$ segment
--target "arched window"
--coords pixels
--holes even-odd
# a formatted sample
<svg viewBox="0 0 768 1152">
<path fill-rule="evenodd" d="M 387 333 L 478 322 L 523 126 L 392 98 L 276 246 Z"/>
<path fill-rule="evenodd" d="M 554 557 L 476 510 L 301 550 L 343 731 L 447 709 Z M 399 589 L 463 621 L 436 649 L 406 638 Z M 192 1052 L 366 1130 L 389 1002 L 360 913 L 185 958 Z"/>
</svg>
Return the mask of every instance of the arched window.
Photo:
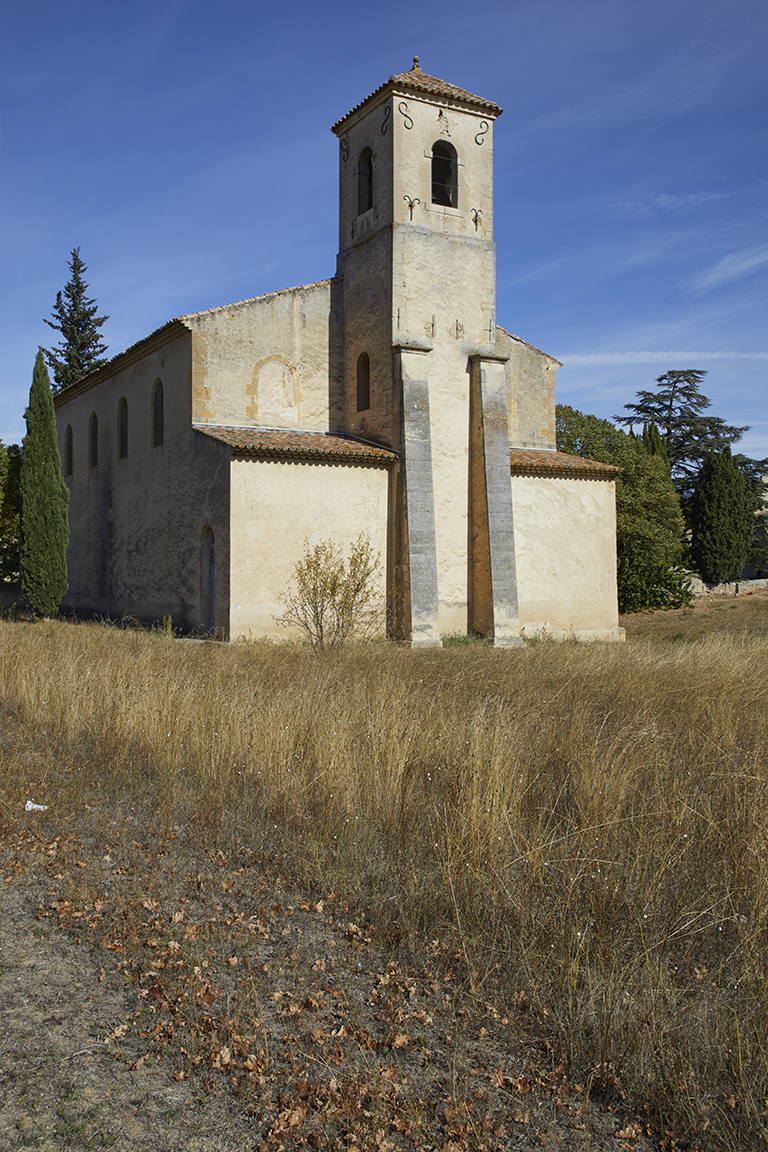
<svg viewBox="0 0 768 1152">
<path fill-rule="evenodd" d="M 120 459 L 125 459 L 128 455 L 128 408 L 126 399 L 122 398 L 119 405 L 118 412 L 118 454 Z"/>
<path fill-rule="evenodd" d="M 437 141 L 432 147 L 432 204 L 453 207 L 458 207 L 458 167 L 456 150 L 451 144 L 444 141 Z"/>
<path fill-rule="evenodd" d="M 370 362 L 368 354 L 364 352 L 359 357 L 357 364 L 357 411 L 364 411 L 370 409 Z"/>
<path fill-rule="evenodd" d="M 155 383 L 153 394 L 152 419 L 152 444 L 154 448 L 162 445 L 164 441 L 164 405 L 163 386 L 161 380 L 157 379 Z"/>
<path fill-rule="evenodd" d="M 98 420 L 95 412 L 91 414 L 89 426 L 89 465 L 92 469 L 97 467 L 98 463 Z"/>
<path fill-rule="evenodd" d="M 65 432 L 64 445 L 64 474 L 68 477 L 73 475 L 73 434 L 71 425 L 67 425 Z"/>
<path fill-rule="evenodd" d="M 367 146 L 360 155 L 357 172 L 358 176 L 358 216 L 373 208 L 373 167 L 372 150 Z"/>
</svg>

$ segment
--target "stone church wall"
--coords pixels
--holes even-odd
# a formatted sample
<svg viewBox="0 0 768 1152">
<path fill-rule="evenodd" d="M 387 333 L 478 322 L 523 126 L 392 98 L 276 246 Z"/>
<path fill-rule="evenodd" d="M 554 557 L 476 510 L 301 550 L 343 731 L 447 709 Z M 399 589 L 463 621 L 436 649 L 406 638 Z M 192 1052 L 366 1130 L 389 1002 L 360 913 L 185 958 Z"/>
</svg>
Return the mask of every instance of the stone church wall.
<svg viewBox="0 0 768 1152">
<path fill-rule="evenodd" d="M 70 544 L 67 555 L 69 592 L 62 609 L 114 617 L 129 615 L 152 622 L 170 614 L 176 626 L 191 628 L 205 623 L 208 605 L 201 605 L 201 535 L 206 525 L 212 527 L 216 541 L 217 584 L 220 594 L 216 610 L 217 626 L 227 628 L 228 538 L 227 448 L 193 432 L 190 419 L 190 334 L 179 329 L 166 341 L 161 334 L 144 342 L 144 354 L 133 357 L 129 351 L 106 369 L 57 397 L 59 448 L 66 473 L 65 429 L 72 426 L 72 474 L 64 477 L 70 490 Z M 163 443 L 153 445 L 153 395 L 158 380 L 163 386 Z M 128 418 L 127 456 L 120 457 L 118 414 L 121 400 L 126 399 Z M 94 414 L 98 423 L 97 463 L 92 467 L 88 431 Z"/>
<path fill-rule="evenodd" d="M 384 467 L 301 461 L 253 460 L 234 458 L 231 464 L 231 537 L 238 542 L 232 553 L 230 595 L 230 637 L 269 637 L 285 640 L 291 634 L 276 626 L 274 618 L 284 612 L 281 597 L 291 583 L 296 563 L 302 558 L 307 543 L 311 546 L 329 540 L 346 551 L 362 532 L 369 537 L 374 554 L 380 554 L 381 566 L 375 582 L 382 601 L 386 594 L 386 574 L 388 559 L 388 517 L 390 470 Z"/>
<path fill-rule="evenodd" d="M 561 638 L 577 635 L 581 639 L 622 640 L 624 631 L 617 626 L 615 485 L 613 481 L 512 475 L 517 574 L 521 631 L 526 636 L 541 634 Z"/>
<path fill-rule="evenodd" d="M 329 360 L 331 281 L 289 289 L 185 317 L 183 322 L 194 331 L 194 376 L 192 420 L 197 424 L 225 425 L 327 431 L 329 427 Z"/>
<path fill-rule="evenodd" d="M 560 365 L 558 361 L 517 337 L 511 335 L 501 328 L 497 328 L 497 344 L 509 357 L 506 367 L 510 447 L 555 450 L 556 446 L 555 407 L 555 371 Z"/>
</svg>

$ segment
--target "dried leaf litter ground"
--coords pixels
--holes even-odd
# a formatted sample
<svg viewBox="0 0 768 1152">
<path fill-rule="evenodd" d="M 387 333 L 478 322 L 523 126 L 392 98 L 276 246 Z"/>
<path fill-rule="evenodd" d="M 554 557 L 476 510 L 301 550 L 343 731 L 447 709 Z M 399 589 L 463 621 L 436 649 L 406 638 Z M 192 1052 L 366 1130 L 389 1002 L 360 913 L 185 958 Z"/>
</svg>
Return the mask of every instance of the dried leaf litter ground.
<svg viewBox="0 0 768 1152">
<path fill-rule="evenodd" d="M 556 1052 L 538 1046 L 521 1008 L 519 1019 L 500 1017 L 491 1003 L 465 992 L 437 955 L 419 958 L 383 953 L 374 946 L 367 922 L 330 896 L 318 898 L 294 889 L 264 860 L 201 855 L 182 839 L 150 845 L 129 840 L 119 849 L 113 826 L 81 836 L 53 814 L 22 813 L 3 851 L 4 912 L 0 926 L 0 1000 L 4 1020 L 0 1072 L 0 1148 L 12 1150 L 78 1148 L 222 1150 L 300 1148 L 420 1149 L 651 1148 L 641 1122 L 621 1117 L 617 1102 L 587 1101 L 583 1085 L 569 1083 Z"/>
</svg>

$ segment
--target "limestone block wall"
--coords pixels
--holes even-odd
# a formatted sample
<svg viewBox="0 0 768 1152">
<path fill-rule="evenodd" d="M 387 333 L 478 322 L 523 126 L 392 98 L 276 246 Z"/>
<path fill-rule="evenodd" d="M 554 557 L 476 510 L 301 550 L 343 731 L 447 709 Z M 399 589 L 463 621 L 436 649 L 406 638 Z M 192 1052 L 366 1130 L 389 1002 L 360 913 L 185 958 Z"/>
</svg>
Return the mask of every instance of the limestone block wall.
<svg viewBox="0 0 768 1152">
<path fill-rule="evenodd" d="M 302 558 L 306 543 L 312 546 L 323 541 L 332 541 L 346 551 L 361 532 L 369 537 L 374 552 L 381 555 L 381 565 L 375 583 L 383 603 L 385 597 L 389 539 L 388 526 L 390 471 L 387 467 L 308 462 L 299 460 L 257 460 L 234 457 L 231 463 L 231 515 L 230 637 L 268 637 L 284 640 L 291 634 L 275 624 L 274 618 L 285 610 L 280 598 L 291 583 L 296 563 Z"/>
<path fill-rule="evenodd" d="M 331 281 L 285 290 L 185 317 L 183 321 L 194 333 L 192 414 L 194 423 L 327 431 L 329 427 L 329 338 L 331 306 Z"/>
<path fill-rule="evenodd" d="M 90 377 L 55 397 L 59 446 L 65 472 L 67 427 L 72 429 L 72 473 L 64 477 L 70 490 L 70 541 L 67 555 L 69 591 L 62 606 L 79 613 L 119 617 L 126 613 L 151 622 L 169 614 L 177 627 L 190 628 L 206 624 L 210 607 L 203 603 L 201 537 L 206 526 L 214 532 L 217 600 L 214 613 L 217 627 L 227 628 L 228 534 L 227 449 L 194 432 L 190 426 L 191 334 L 174 323 Z M 163 444 L 153 444 L 154 390 L 159 380 L 163 389 Z M 127 405 L 127 455 L 120 456 L 118 412 L 122 399 Z M 95 416 L 98 428 L 97 461 L 92 464 L 89 444 L 91 420 Z"/>
<path fill-rule="evenodd" d="M 497 331 L 497 349 L 509 356 L 506 369 L 507 381 L 510 447 L 538 449 L 556 449 L 555 406 L 555 372 L 560 363 L 552 357 L 499 327 Z"/>
<path fill-rule="evenodd" d="M 570 636 L 614 640 L 625 638 L 618 624 L 615 549 L 615 483 L 608 480 L 513 475 L 512 484 L 520 624 L 524 635 L 544 634 L 562 638 Z"/>
</svg>

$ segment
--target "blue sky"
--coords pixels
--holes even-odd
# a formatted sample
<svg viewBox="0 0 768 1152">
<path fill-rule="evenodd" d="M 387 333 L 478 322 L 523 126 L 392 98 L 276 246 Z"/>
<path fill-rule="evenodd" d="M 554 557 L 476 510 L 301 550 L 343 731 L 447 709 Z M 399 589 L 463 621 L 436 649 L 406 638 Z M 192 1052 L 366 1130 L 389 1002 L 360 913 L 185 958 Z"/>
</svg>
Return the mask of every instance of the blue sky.
<svg viewBox="0 0 768 1152">
<path fill-rule="evenodd" d="M 92 294 L 110 318 L 103 331 L 112 356 L 174 316 L 333 275 L 337 242 L 337 145 L 329 126 L 394 72 L 406 71 L 417 54 L 425 71 L 498 102 L 505 110 L 495 129 L 495 206 L 499 323 L 565 363 L 557 375 L 559 400 L 609 418 L 669 368 L 704 368 L 713 413 L 736 425 L 752 424 L 740 447 L 750 456 L 768 457 L 768 126 L 768 6 L 764 0 L 535 0 L 364 5 L 357 0 L 282 6 L 260 0 L 134 0 L 130 5 L 80 0 L 19 5 L 3 0 L 0 51 L 0 204 L 2 268 L 0 282 L 0 439 L 19 441 L 36 348 L 58 338 L 43 322 L 66 280 L 69 251 L 80 245 Z"/>
</svg>

